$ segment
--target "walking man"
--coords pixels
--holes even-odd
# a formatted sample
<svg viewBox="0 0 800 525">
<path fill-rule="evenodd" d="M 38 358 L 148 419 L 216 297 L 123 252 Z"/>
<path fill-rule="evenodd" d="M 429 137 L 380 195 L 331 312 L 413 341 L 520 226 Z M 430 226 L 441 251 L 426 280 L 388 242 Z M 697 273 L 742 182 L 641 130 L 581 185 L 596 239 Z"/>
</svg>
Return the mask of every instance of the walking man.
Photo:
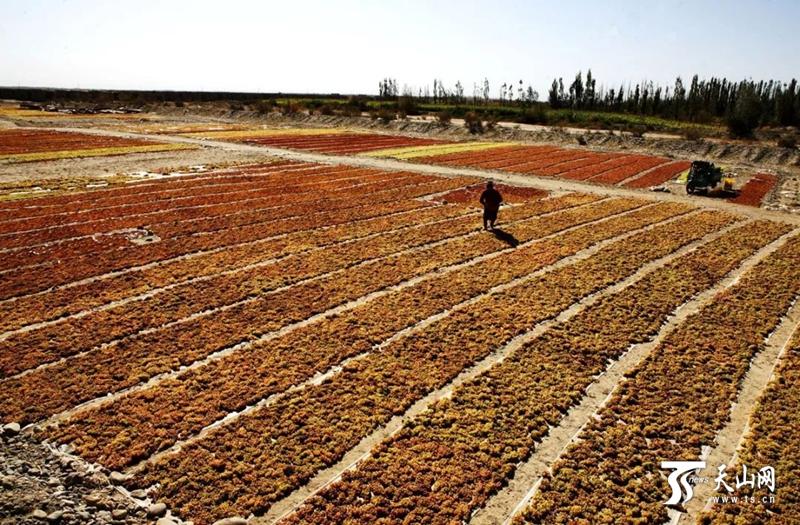
<svg viewBox="0 0 800 525">
<path fill-rule="evenodd" d="M 489 181 L 480 197 L 480 202 L 483 206 L 484 210 L 483 215 L 483 222 L 484 230 L 494 230 L 499 208 L 503 200 L 501 194 L 495 189 L 492 181 Z"/>
</svg>

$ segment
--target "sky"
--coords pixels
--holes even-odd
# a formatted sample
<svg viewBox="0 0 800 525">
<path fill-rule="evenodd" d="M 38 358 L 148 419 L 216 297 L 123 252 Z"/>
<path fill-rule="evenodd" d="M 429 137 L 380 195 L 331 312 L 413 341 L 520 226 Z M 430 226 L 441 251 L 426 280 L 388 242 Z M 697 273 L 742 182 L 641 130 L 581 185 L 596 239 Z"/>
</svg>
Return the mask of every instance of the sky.
<svg viewBox="0 0 800 525">
<path fill-rule="evenodd" d="M 0 85 L 78 88 L 145 89 L 303 93 L 377 93 L 380 78 L 396 78 L 399 85 L 423 86 L 438 78 L 449 88 L 459 79 L 470 96 L 474 84 L 488 77 L 494 97 L 502 83 L 524 81 L 544 96 L 554 77 L 573 78 L 577 71 L 591 69 L 598 83 L 609 87 L 645 80 L 671 85 L 676 76 L 723 76 L 737 81 L 745 78 L 789 80 L 800 75 L 800 0 L 722 1 L 630 1 L 624 0 L 520 1 L 502 0 L 484 1 L 296 0 L 292 1 L 202 0 L 0 0 Z"/>
</svg>

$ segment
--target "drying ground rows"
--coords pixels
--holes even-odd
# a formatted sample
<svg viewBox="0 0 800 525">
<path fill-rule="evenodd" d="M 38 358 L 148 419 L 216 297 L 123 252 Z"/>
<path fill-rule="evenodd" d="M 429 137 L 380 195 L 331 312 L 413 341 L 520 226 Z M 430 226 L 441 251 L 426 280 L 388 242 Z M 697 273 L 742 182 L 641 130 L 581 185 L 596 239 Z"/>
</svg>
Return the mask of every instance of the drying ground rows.
<svg viewBox="0 0 800 525">
<path fill-rule="evenodd" d="M 135 153 L 160 152 L 194 148 L 190 145 L 159 142 L 150 140 L 122 138 L 74 132 L 58 131 L 43 129 L 12 129 L 0 129 L 0 161 L 13 162 L 21 162 L 42 161 L 85 157 L 119 155 Z"/>
<path fill-rule="evenodd" d="M 797 350 L 776 327 L 798 322 L 788 314 L 800 292 L 800 237 L 790 226 L 677 203 L 505 188 L 514 204 L 501 210 L 501 232 L 483 232 L 474 199 L 477 180 L 285 161 L 0 205 L 0 420 L 22 422 L 38 439 L 70 445 L 80 457 L 125 474 L 125 487 L 144 489 L 178 516 L 201 524 L 236 515 L 267 523 L 424 523 L 575 522 L 666 521 L 669 487 L 659 461 L 697 458 L 722 430 L 753 359 L 774 345 L 787 345 L 778 380 L 767 389 L 765 399 L 797 400 L 792 361 Z M 773 461 L 781 477 L 797 457 L 794 414 L 758 410 L 743 460 Z M 799 514 L 794 488 L 779 483 L 775 510 L 790 522 Z M 615 366 L 626 376 L 606 402 L 593 404 L 587 393 L 611 376 Z M 773 417 L 794 421 L 784 433 L 769 432 Z M 538 462 L 553 468 L 526 479 L 523 474 Z M 574 443 L 555 436 L 576 421 Z M 735 510 L 709 509 L 716 520 Z M 561 452 L 547 457 L 551 440 Z"/>
<path fill-rule="evenodd" d="M 573 149 L 550 146 L 519 145 L 501 142 L 449 142 L 422 138 L 360 133 L 322 128 L 294 129 L 231 130 L 188 132 L 183 135 L 190 137 L 229 141 L 329 154 L 385 157 L 432 164 L 496 170 L 518 174 L 553 177 L 638 189 L 644 189 L 661 185 L 674 179 L 688 170 L 691 162 L 649 155 L 592 151 L 584 148 Z M 778 177 L 760 172 L 742 183 L 737 195 L 728 199 L 739 204 L 759 206 L 764 198 L 777 185 Z"/>
<path fill-rule="evenodd" d="M 234 142 L 336 155 L 352 155 L 389 158 L 431 164 L 496 170 L 517 174 L 551 177 L 638 189 L 647 189 L 671 181 L 688 170 L 691 162 L 649 155 L 592 151 L 585 148 L 562 148 L 551 146 L 520 145 L 503 142 L 456 142 L 426 138 L 361 132 L 332 128 L 297 128 L 241 129 L 233 125 L 155 126 L 145 125 L 139 130 L 155 136 L 151 138 L 121 137 L 35 128 L 0 130 L 0 162 L 23 162 L 155 152 L 196 148 L 193 144 L 159 142 L 157 137 L 172 134 L 195 139 Z M 779 181 L 775 175 L 760 173 L 739 182 L 738 195 L 729 198 L 732 202 L 758 207 Z"/>
</svg>

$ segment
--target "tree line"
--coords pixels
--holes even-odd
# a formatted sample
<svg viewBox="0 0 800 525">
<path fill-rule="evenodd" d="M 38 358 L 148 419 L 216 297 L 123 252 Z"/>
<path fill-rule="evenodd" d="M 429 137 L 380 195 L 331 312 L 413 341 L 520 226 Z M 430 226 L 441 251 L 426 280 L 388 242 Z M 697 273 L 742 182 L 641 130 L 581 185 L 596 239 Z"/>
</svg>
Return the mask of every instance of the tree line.
<svg viewBox="0 0 800 525">
<path fill-rule="evenodd" d="M 573 81 L 566 88 L 562 78 L 554 79 L 548 93 L 548 104 L 554 108 L 567 108 L 634 113 L 695 122 L 707 122 L 715 118 L 733 118 L 739 116 L 757 120 L 759 125 L 771 124 L 785 126 L 800 124 L 800 92 L 796 78 L 786 83 L 774 80 L 764 81 L 745 80 L 733 81 L 723 78 L 701 79 L 695 74 L 687 86 L 681 77 L 677 77 L 672 86 L 662 86 L 649 81 L 607 89 L 602 86 L 598 89 L 590 69 L 584 78 L 581 72 L 577 73 Z"/>
<path fill-rule="evenodd" d="M 549 87 L 545 104 L 553 109 L 587 110 L 655 116 L 676 120 L 703 123 L 724 120 L 735 134 L 746 135 L 759 126 L 767 125 L 800 126 L 800 90 L 796 79 L 786 82 L 773 80 L 763 81 L 748 80 L 734 81 L 724 78 L 701 79 L 697 74 L 687 83 L 679 76 L 672 85 L 659 85 L 649 80 L 611 88 L 599 83 L 589 69 L 585 75 L 579 71 L 568 85 L 563 78 L 554 79 Z M 409 98 L 425 103 L 488 105 L 505 105 L 538 106 L 539 93 L 521 80 L 501 84 L 493 94 L 488 79 L 474 84 L 471 96 L 466 96 L 460 80 L 454 87 L 448 87 L 439 79 L 434 79 L 432 91 L 428 86 L 413 88 L 405 86 L 400 90 L 396 79 L 386 78 L 379 83 L 379 97 L 383 99 Z"/>
</svg>

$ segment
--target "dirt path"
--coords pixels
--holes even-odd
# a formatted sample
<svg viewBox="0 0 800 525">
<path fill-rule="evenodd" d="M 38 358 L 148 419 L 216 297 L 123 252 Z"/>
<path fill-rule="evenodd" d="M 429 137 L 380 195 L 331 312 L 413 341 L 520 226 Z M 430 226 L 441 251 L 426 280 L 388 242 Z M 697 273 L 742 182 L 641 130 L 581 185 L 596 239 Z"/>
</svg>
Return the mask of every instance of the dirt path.
<svg viewBox="0 0 800 525">
<path fill-rule="evenodd" d="M 488 170 L 411 163 L 392 159 L 352 156 L 330 155 L 247 144 L 217 141 L 178 136 L 160 135 L 158 139 L 167 142 L 193 144 L 240 153 L 258 153 L 289 160 L 337 165 L 345 165 L 387 170 L 403 171 L 451 177 L 469 176 L 493 180 L 513 185 L 535 187 L 549 191 L 572 191 L 599 194 L 610 196 L 646 198 L 652 200 L 688 203 L 697 206 L 721 209 L 751 217 L 800 225 L 800 216 L 793 215 L 747 206 L 739 205 L 711 198 L 689 196 L 593 184 L 550 177 L 517 174 Z M 52 128 L 61 131 L 69 131 L 126 138 L 143 139 L 152 139 L 152 136 L 135 133 L 94 129 Z"/>
</svg>

